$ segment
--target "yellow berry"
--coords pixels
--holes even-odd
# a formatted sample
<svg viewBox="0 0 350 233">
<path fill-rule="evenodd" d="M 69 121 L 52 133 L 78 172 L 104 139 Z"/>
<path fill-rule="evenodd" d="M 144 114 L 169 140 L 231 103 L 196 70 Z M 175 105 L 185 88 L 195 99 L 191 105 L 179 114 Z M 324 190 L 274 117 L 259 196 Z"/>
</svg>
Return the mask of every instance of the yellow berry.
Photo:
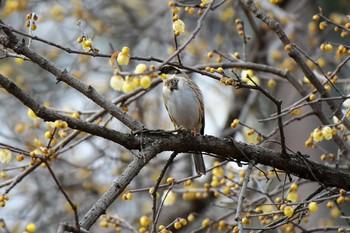
<svg viewBox="0 0 350 233">
<path fill-rule="evenodd" d="M 248 217 L 244 217 L 242 218 L 242 222 L 245 226 L 246 225 L 250 224 L 250 221 Z"/>
<path fill-rule="evenodd" d="M 292 49 L 292 45 L 290 44 L 286 44 L 288 45 L 285 45 L 284 49 L 286 52 L 290 52 Z"/>
<path fill-rule="evenodd" d="M 122 53 L 122 52 L 118 54 L 117 59 L 117 63 L 120 65 L 128 65 L 130 60 L 130 55 L 127 53 Z"/>
<path fill-rule="evenodd" d="M 29 223 L 26 227 L 26 231 L 29 233 L 34 233 L 36 231 L 36 227 L 34 223 Z"/>
<path fill-rule="evenodd" d="M 330 140 L 333 136 L 333 131 L 331 127 L 327 126 L 325 127 L 323 127 L 322 130 L 323 137 L 327 140 Z"/>
<path fill-rule="evenodd" d="M 276 81 L 273 79 L 269 79 L 267 85 L 270 89 L 273 89 L 276 85 Z"/>
<path fill-rule="evenodd" d="M 180 222 L 179 221 L 175 221 L 174 226 L 175 229 L 179 229 L 183 227 L 182 226 Z"/>
<path fill-rule="evenodd" d="M 18 123 L 15 128 L 16 133 L 20 134 L 24 132 L 25 129 L 25 125 L 22 123 Z"/>
<path fill-rule="evenodd" d="M 37 25 L 33 22 L 31 28 L 32 31 L 35 31 L 37 29 Z"/>
<path fill-rule="evenodd" d="M 315 94 L 311 94 L 309 97 L 309 100 L 312 101 L 316 99 L 316 95 Z"/>
<path fill-rule="evenodd" d="M 313 15 L 312 19 L 315 21 L 319 21 L 320 18 L 319 15 Z"/>
<path fill-rule="evenodd" d="M 320 157 L 321 162 L 322 161 L 326 161 L 327 159 L 327 155 L 326 154 L 322 154 Z"/>
<path fill-rule="evenodd" d="M 344 196 L 339 196 L 336 201 L 338 205 L 339 204 L 342 204 L 344 201 Z"/>
<path fill-rule="evenodd" d="M 340 195 L 345 195 L 346 194 L 346 190 L 342 189 L 340 189 L 339 192 Z"/>
<path fill-rule="evenodd" d="M 246 132 L 247 136 L 250 136 L 254 134 L 255 132 L 255 130 L 253 129 L 251 129 Z"/>
<path fill-rule="evenodd" d="M 327 22 L 324 21 L 319 24 L 319 29 L 322 30 L 326 29 L 327 25 Z"/>
<path fill-rule="evenodd" d="M 123 87 L 124 83 L 124 78 L 122 76 L 118 75 L 113 75 L 110 80 L 110 85 L 112 88 L 113 89 L 117 91 L 121 91 Z"/>
<path fill-rule="evenodd" d="M 275 201 L 277 204 L 282 203 L 282 198 L 281 197 L 277 197 L 276 196 Z"/>
<path fill-rule="evenodd" d="M 148 227 L 150 223 L 150 218 L 148 216 L 144 215 L 140 218 L 140 222 L 139 220 L 141 226 L 146 227 Z"/>
<path fill-rule="evenodd" d="M 121 53 L 124 55 L 128 55 L 130 51 L 131 50 L 127 47 L 123 47 Z"/>
<path fill-rule="evenodd" d="M 7 173 L 5 171 L 1 171 L 0 174 L 0 178 L 4 179 L 7 178 Z"/>
<path fill-rule="evenodd" d="M 205 218 L 202 222 L 202 227 L 204 228 L 208 227 L 210 223 L 210 219 L 209 218 Z"/>
<path fill-rule="evenodd" d="M 291 112 L 292 117 L 293 116 L 296 116 L 300 114 L 300 109 L 293 109 Z"/>
<path fill-rule="evenodd" d="M 140 85 L 145 89 L 148 89 L 151 85 L 151 77 L 149 75 L 145 75 L 144 77 L 143 75 L 140 81 Z"/>
<path fill-rule="evenodd" d="M 169 184 L 173 184 L 174 183 L 174 179 L 171 177 L 167 178 L 167 181 L 165 181 Z"/>
<path fill-rule="evenodd" d="M 190 186 L 192 183 L 192 181 L 190 180 L 186 180 L 184 184 L 186 186 Z"/>
<path fill-rule="evenodd" d="M 122 91 L 126 93 L 132 92 L 134 89 L 135 88 L 133 84 L 130 80 L 128 80 L 123 83 Z"/>
<path fill-rule="evenodd" d="M 72 117 L 76 119 L 80 119 L 80 113 L 78 112 L 74 112 L 73 114 L 72 112 Z"/>
<path fill-rule="evenodd" d="M 333 207 L 331 210 L 330 215 L 331 213 L 332 218 L 337 218 L 341 216 L 341 212 L 338 207 Z"/>
<path fill-rule="evenodd" d="M 187 220 L 184 218 L 180 218 L 180 220 L 179 220 L 182 226 L 186 226 L 187 224 Z"/>
<path fill-rule="evenodd" d="M 99 226 L 105 228 L 107 228 L 109 225 L 110 224 L 106 221 L 104 220 L 100 222 Z"/>
<path fill-rule="evenodd" d="M 24 155 L 22 154 L 20 154 L 16 156 L 16 160 L 19 162 L 20 162 L 24 160 Z"/>
<path fill-rule="evenodd" d="M 344 38 L 346 38 L 348 34 L 346 31 L 342 31 L 341 33 L 341 37 Z"/>
<path fill-rule="evenodd" d="M 283 211 L 285 216 L 289 217 L 293 216 L 294 211 L 293 207 L 289 206 L 286 206 Z"/>
<path fill-rule="evenodd" d="M 213 56 L 213 52 L 208 52 L 207 56 L 208 58 L 212 58 Z"/>
<path fill-rule="evenodd" d="M 225 186 L 223 189 L 223 193 L 226 195 L 230 195 L 231 193 L 231 188 L 229 186 Z"/>
<path fill-rule="evenodd" d="M 127 200 L 132 200 L 133 198 L 133 194 L 129 192 L 125 194 L 127 195 L 126 196 Z"/>
<path fill-rule="evenodd" d="M 310 202 L 308 206 L 308 207 L 311 212 L 315 212 L 319 209 L 318 208 L 317 202 Z"/>
<path fill-rule="evenodd" d="M 52 137 L 52 133 L 50 131 L 46 131 L 45 134 L 45 138 L 50 139 Z"/>
<path fill-rule="evenodd" d="M 223 73 L 224 71 L 222 67 L 218 67 L 220 68 L 217 68 L 217 72 L 219 73 Z"/>
<path fill-rule="evenodd" d="M 37 117 L 33 110 L 28 108 L 28 109 L 27 113 L 29 117 L 33 119 L 37 119 Z"/>
<path fill-rule="evenodd" d="M 189 222 L 193 222 L 195 219 L 195 215 L 191 213 L 191 214 L 188 215 L 187 219 Z"/>
<path fill-rule="evenodd" d="M 294 202 L 298 201 L 298 193 L 295 191 L 290 191 L 287 196 L 286 199 L 292 202 Z"/>
<path fill-rule="evenodd" d="M 77 43 L 82 43 L 83 42 L 83 38 L 82 37 L 78 37 L 77 39 Z"/>
<path fill-rule="evenodd" d="M 329 52 L 331 52 L 333 48 L 334 47 L 330 44 L 328 42 L 325 46 L 325 50 Z"/>
</svg>

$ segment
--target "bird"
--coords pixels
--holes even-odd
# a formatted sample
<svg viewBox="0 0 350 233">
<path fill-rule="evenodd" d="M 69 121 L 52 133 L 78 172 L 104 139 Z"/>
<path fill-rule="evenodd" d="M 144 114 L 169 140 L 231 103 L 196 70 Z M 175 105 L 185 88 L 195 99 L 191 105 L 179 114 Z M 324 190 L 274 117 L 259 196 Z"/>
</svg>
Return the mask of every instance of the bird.
<svg viewBox="0 0 350 233">
<path fill-rule="evenodd" d="M 194 133 L 204 134 L 205 121 L 203 97 L 201 91 L 195 82 L 190 79 L 185 72 L 175 66 L 165 65 L 160 69 L 159 74 L 163 82 L 163 87 L 162 92 L 164 104 L 171 120 L 176 130 L 188 130 Z M 196 171 L 198 175 L 206 175 L 206 169 L 202 153 L 197 154 L 192 154 Z"/>
</svg>

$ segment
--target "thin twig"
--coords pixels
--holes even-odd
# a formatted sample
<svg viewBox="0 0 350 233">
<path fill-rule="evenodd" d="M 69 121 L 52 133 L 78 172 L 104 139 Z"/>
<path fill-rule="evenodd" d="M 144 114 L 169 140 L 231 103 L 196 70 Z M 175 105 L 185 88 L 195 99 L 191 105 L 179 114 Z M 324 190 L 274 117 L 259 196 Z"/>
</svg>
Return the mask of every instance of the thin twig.
<svg viewBox="0 0 350 233">
<path fill-rule="evenodd" d="M 245 193 L 247 188 L 252 169 L 255 165 L 255 161 L 251 161 L 253 162 L 249 164 L 245 174 L 241 190 L 239 196 L 237 205 L 237 209 L 235 219 L 237 221 L 239 232 L 243 233 L 243 229 L 242 218 L 240 217 L 245 197 Z"/>
<path fill-rule="evenodd" d="M 173 152 L 165 165 L 162 170 L 157 180 L 152 193 L 153 202 L 152 211 L 152 223 L 153 221 L 151 233 L 152 231 L 152 233 L 156 232 L 156 225 L 158 220 L 159 214 L 156 213 L 160 213 L 160 210 L 161 209 L 157 210 L 157 191 L 162 180 L 169 166 L 170 166 L 177 155 L 178 154 L 177 152 Z"/>
<path fill-rule="evenodd" d="M 74 213 L 75 226 L 78 230 L 79 232 L 80 227 L 79 223 L 79 219 L 76 205 L 73 202 L 70 198 L 68 194 L 66 193 L 64 189 L 61 185 L 54 173 L 50 165 L 47 160 L 43 159 L 42 162 L 44 162 L 48 169 L 57 186 L 64 196 L 66 200 L 67 200 L 71 207 Z"/>
</svg>

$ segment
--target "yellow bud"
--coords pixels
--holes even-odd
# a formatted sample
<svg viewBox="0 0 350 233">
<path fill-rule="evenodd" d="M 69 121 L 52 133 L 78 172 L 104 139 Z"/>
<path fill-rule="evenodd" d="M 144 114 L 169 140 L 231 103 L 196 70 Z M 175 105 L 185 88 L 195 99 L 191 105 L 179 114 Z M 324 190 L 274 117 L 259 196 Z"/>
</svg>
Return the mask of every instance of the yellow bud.
<svg viewBox="0 0 350 233">
<path fill-rule="evenodd" d="M 129 55 L 130 49 L 127 47 L 123 47 L 121 53 L 124 55 Z"/>
<path fill-rule="evenodd" d="M 308 207 L 311 212 L 315 212 L 319 209 L 318 208 L 317 202 L 310 202 L 308 206 Z"/>
<path fill-rule="evenodd" d="M 288 217 L 294 216 L 293 215 L 294 211 L 293 207 L 289 206 L 286 206 L 283 211 L 284 215 Z"/>
<path fill-rule="evenodd" d="M 317 21 L 315 22 L 319 21 L 320 18 L 319 15 L 313 15 L 312 19 L 314 20 L 312 21 Z"/>
<path fill-rule="evenodd" d="M 179 34 L 184 32 L 185 30 L 185 26 L 184 22 L 180 19 L 178 19 L 173 22 L 173 27 L 174 33 L 178 33 Z"/>
<path fill-rule="evenodd" d="M 175 221 L 174 226 L 175 229 L 179 229 L 183 227 L 182 226 L 180 222 L 179 221 Z"/>
<path fill-rule="evenodd" d="M 141 77 L 140 84 L 144 89 L 148 89 L 151 85 L 152 81 L 151 83 L 151 77 L 148 75 L 143 76 Z"/>
<path fill-rule="evenodd" d="M 217 68 L 217 72 L 219 73 L 223 73 L 224 71 L 222 67 L 218 67 L 220 68 Z"/>
<path fill-rule="evenodd" d="M 250 221 L 248 217 L 243 217 L 242 219 L 242 223 L 245 225 L 249 225 L 250 223 Z"/>
<path fill-rule="evenodd" d="M 187 219 L 189 222 L 193 222 L 195 219 L 195 215 L 191 213 L 191 214 L 188 215 Z"/>
<path fill-rule="evenodd" d="M 140 222 L 139 220 L 141 226 L 146 227 L 148 227 L 150 223 L 150 218 L 148 216 L 144 215 L 140 218 Z"/>
<path fill-rule="evenodd" d="M 26 227 L 26 231 L 29 233 L 34 233 L 36 231 L 36 227 L 34 223 L 29 223 Z"/>
<path fill-rule="evenodd" d="M 276 85 L 276 81 L 273 79 L 269 79 L 267 85 L 270 89 L 273 89 Z"/>
<path fill-rule="evenodd" d="M 332 208 L 330 213 L 332 218 L 337 218 L 341 216 L 341 212 L 338 207 L 334 207 Z"/>
<path fill-rule="evenodd" d="M 202 222 L 202 227 L 204 228 L 208 227 L 210 223 L 210 219 L 209 218 L 205 218 Z"/>
<path fill-rule="evenodd" d="M 174 178 L 170 177 L 168 178 L 167 179 L 167 183 L 169 184 L 173 184 L 174 182 Z"/>
<path fill-rule="evenodd" d="M 286 44 L 288 45 L 285 45 L 284 49 L 286 52 L 290 52 L 292 49 L 292 45 L 290 44 Z"/>
<path fill-rule="evenodd" d="M 331 127 L 327 126 L 325 127 L 323 127 L 322 130 L 323 137 L 327 140 L 328 140 L 332 139 L 333 135 L 333 129 L 332 131 Z"/>
<path fill-rule="evenodd" d="M 319 24 L 319 29 L 322 30 L 326 29 L 327 25 L 327 22 L 324 21 Z"/>
</svg>

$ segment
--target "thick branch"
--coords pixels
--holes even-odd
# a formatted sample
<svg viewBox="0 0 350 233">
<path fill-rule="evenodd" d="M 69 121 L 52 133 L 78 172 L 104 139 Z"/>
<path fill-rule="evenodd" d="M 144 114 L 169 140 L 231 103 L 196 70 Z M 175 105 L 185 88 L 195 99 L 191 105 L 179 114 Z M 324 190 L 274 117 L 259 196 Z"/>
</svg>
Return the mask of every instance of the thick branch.
<svg viewBox="0 0 350 233">
<path fill-rule="evenodd" d="M 48 121 L 53 121 L 59 119 L 66 121 L 69 127 L 111 140 L 127 148 L 141 151 L 142 157 L 140 158 L 136 157 L 118 178 L 111 187 L 93 206 L 83 218 L 80 224 L 85 229 L 89 229 L 92 225 L 107 209 L 113 202 L 124 190 L 130 182 L 138 173 L 154 156 L 163 151 L 187 152 L 202 151 L 219 156 L 229 161 L 251 162 L 254 161 L 259 164 L 267 165 L 284 171 L 302 178 L 318 182 L 325 186 L 343 188 L 350 191 L 350 175 L 347 174 L 337 169 L 331 168 L 308 160 L 302 155 L 288 155 L 282 156 L 280 152 L 254 145 L 250 145 L 240 142 L 236 142 L 229 138 L 219 138 L 211 136 L 195 135 L 191 133 L 183 133 L 177 134 L 170 132 L 159 131 L 141 132 L 135 135 L 131 134 L 125 134 L 100 126 L 59 114 L 52 110 L 46 108 L 41 105 L 12 82 L 0 74 L 0 85 L 24 104 L 32 109 L 41 118 Z"/>
<path fill-rule="evenodd" d="M 20 42 L 16 37 L 8 38 L 10 37 L 0 36 L 0 44 L 10 48 L 17 53 L 25 56 L 38 65 L 43 69 L 51 73 L 56 77 L 58 81 L 62 81 L 75 89 L 90 99 L 103 108 L 113 116 L 119 120 L 132 130 L 141 130 L 144 126 L 138 121 L 134 119 L 130 116 L 101 95 L 91 86 L 85 84 L 79 80 L 70 75 L 66 70 L 62 70 L 57 67 L 54 63 L 38 54 L 26 46 L 25 45 L 24 41 Z"/>
</svg>

